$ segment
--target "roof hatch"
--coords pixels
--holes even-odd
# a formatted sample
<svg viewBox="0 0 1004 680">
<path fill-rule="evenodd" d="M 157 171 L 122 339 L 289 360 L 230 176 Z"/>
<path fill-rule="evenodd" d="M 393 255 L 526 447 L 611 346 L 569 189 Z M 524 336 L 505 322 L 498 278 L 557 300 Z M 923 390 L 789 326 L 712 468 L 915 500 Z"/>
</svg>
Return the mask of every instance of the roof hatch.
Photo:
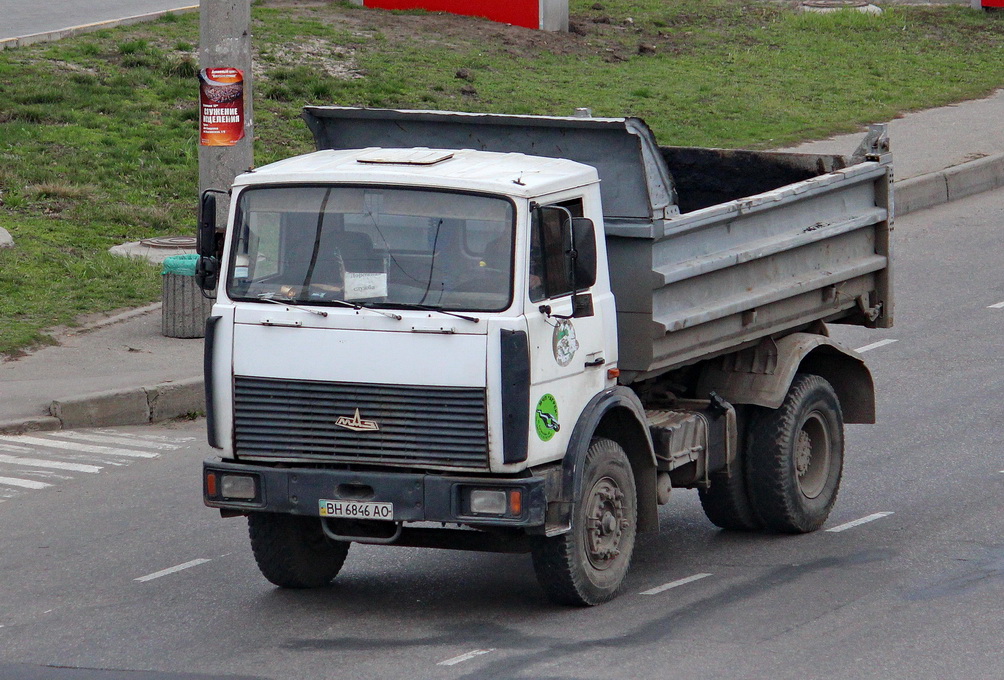
<svg viewBox="0 0 1004 680">
<path fill-rule="evenodd" d="M 371 152 L 360 155 L 357 159 L 358 163 L 377 164 L 400 165 L 431 166 L 452 158 L 454 154 L 447 150 L 421 149 L 377 149 Z"/>
</svg>

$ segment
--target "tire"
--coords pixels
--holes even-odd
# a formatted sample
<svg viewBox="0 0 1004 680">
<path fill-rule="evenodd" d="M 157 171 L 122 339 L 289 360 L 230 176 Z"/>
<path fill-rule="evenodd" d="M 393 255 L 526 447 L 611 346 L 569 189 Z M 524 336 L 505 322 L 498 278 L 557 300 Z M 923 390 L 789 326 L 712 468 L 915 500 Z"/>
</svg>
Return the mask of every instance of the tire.
<svg viewBox="0 0 1004 680">
<path fill-rule="evenodd" d="M 248 517 L 249 533 L 252 550 L 260 572 L 273 584 L 283 588 L 298 589 L 323 587 L 329 584 L 339 572 L 344 563 L 350 546 L 349 542 L 332 541 L 325 536 L 318 518 L 266 513 L 250 513 Z"/>
<path fill-rule="evenodd" d="M 844 445 L 842 412 L 838 399 L 831 385 L 824 379 L 816 375 L 798 374 L 779 409 L 763 412 L 751 428 L 747 479 L 750 499 L 756 514 L 767 529 L 785 533 L 806 533 L 817 530 L 826 520 L 836 500 L 842 473 Z"/>
<path fill-rule="evenodd" d="M 611 439 L 597 438 L 592 441 L 585 458 L 581 494 L 575 501 L 570 532 L 556 537 L 533 537 L 531 544 L 532 561 L 538 581 L 550 600 L 559 604 L 586 606 L 597 605 L 615 597 L 625 578 L 631 561 L 637 529 L 637 497 L 633 472 L 623 448 Z"/>
<path fill-rule="evenodd" d="M 730 472 L 721 471 L 710 475 L 710 485 L 707 489 L 699 488 L 699 498 L 706 517 L 715 525 L 728 531 L 751 531 L 761 529 L 763 525 L 754 510 L 749 497 L 747 479 L 748 474 L 747 465 L 749 438 L 746 433 L 741 431 L 741 446 Z M 756 417 L 752 411 L 747 411 L 751 419 Z"/>
</svg>

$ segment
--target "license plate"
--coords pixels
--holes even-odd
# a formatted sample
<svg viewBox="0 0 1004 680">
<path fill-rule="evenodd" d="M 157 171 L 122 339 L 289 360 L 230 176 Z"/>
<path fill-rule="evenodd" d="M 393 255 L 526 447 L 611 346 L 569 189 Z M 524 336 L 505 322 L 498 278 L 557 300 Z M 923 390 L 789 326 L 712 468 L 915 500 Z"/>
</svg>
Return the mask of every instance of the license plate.
<svg viewBox="0 0 1004 680">
<path fill-rule="evenodd" d="M 392 520 L 394 515 L 392 502 L 363 502 L 320 499 L 319 504 L 319 513 L 321 517 L 331 517 L 357 519 Z"/>
</svg>

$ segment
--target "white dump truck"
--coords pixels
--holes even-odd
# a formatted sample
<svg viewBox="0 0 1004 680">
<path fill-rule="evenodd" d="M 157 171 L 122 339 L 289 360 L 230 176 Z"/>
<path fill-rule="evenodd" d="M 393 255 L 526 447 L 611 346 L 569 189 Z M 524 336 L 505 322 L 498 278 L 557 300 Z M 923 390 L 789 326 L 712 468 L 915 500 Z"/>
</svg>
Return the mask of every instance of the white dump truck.
<svg viewBox="0 0 1004 680">
<path fill-rule="evenodd" d="M 655 530 L 672 488 L 696 488 L 708 519 L 723 529 L 799 533 L 819 529 L 836 501 L 843 466 L 843 424 L 875 422 L 872 376 L 860 357 L 829 338 L 827 323 L 891 326 L 891 157 L 884 127 L 875 126 L 851 156 L 830 156 L 658 146 L 648 126 L 636 118 L 548 117 L 311 107 L 304 114 L 320 150 L 243 173 L 232 186 L 228 224 L 217 229 L 214 193 L 201 201 L 199 281 L 217 293 L 204 344 L 208 437 L 218 454 L 203 464 L 204 502 L 226 516 L 247 515 L 252 550 L 264 577 L 282 588 L 324 587 L 339 573 L 352 542 L 529 553 L 546 596 L 559 603 L 593 605 L 614 597 L 626 577 L 638 532 Z"/>
</svg>

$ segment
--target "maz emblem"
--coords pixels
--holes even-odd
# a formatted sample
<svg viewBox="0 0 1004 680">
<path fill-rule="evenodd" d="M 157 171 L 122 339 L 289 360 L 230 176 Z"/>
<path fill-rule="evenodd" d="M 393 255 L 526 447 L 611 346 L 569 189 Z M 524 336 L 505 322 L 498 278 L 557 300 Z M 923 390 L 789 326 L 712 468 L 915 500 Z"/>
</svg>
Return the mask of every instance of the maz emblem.
<svg viewBox="0 0 1004 680">
<path fill-rule="evenodd" d="M 335 425 L 357 432 L 363 432 L 376 431 L 380 429 L 378 423 L 374 421 L 361 419 L 359 408 L 357 408 L 353 417 L 349 418 L 344 416 L 337 418 Z"/>
</svg>

